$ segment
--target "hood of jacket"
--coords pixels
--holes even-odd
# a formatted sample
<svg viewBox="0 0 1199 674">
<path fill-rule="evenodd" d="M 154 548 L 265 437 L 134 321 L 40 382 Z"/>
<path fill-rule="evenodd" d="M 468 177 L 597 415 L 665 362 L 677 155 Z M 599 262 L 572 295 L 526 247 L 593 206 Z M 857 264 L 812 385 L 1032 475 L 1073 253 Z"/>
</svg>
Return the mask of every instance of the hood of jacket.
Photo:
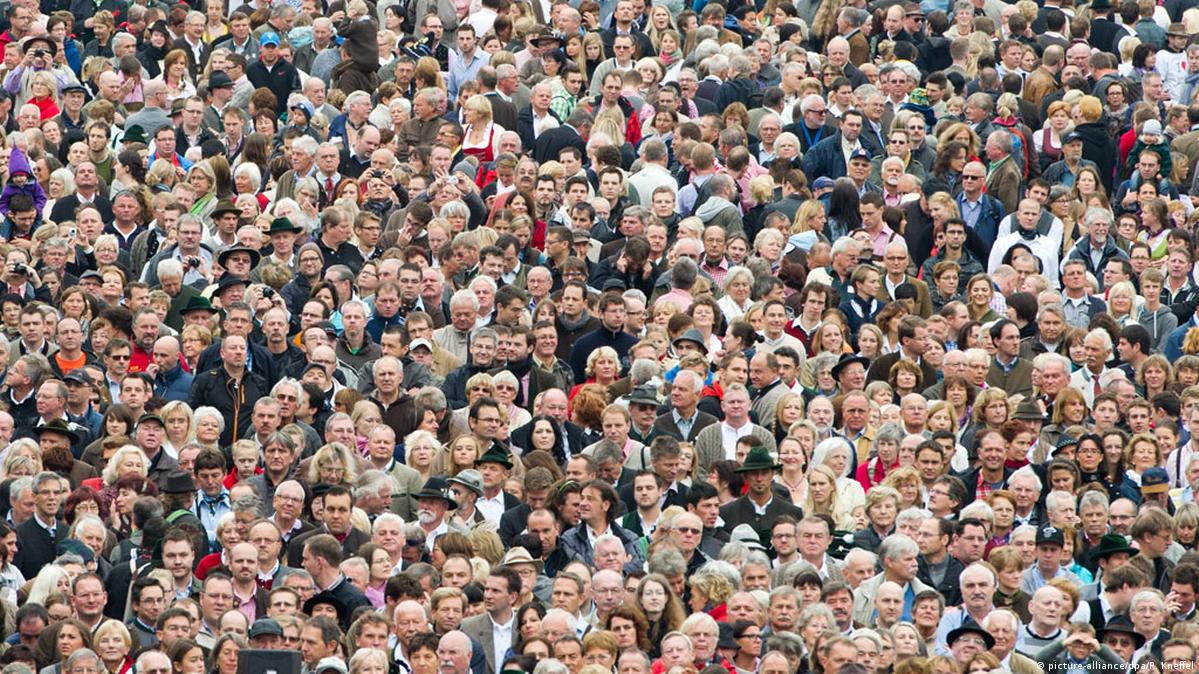
<svg viewBox="0 0 1199 674">
<path fill-rule="evenodd" d="M 31 166 L 24 152 L 17 147 L 12 148 L 9 160 L 9 170 L 10 176 L 22 173 L 30 177 L 33 177 Z"/>
<path fill-rule="evenodd" d="M 734 207 L 732 203 L 723 197 L 715 196 L 710 196 L 695 212 L 696 217 L 700 218 L 705 224 L 711 221 L 727 208 Z"/>
</svg>

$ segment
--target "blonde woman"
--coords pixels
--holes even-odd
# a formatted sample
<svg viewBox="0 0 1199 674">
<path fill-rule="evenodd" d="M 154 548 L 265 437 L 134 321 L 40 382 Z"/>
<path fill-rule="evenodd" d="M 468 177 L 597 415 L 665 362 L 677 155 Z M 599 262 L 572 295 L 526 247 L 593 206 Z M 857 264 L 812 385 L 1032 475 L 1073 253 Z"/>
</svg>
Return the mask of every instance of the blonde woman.
<svg viewBox="0 0 1199 674">
<path fill-rule="evenodd" d="M 193 421 L 193 411 L 187 403 L 182 401 L 172 401 L 164 405 L 160 413 L 165 425 L 165 439 L 163 443 L 163 448 L 173 458 L 177 458 L 179 450 L 185 445 L 195 439 L 195 431 Z"/>
<path fill-rule="evenodd" d="M 47 201 L 43 210 L 44 214 L 51 212 L 56 201 L 64 196 L 73 194 L 76 192 L 73 172 L 68 168 L 59 168 L 52 172 L 48 181 L 47 188 Z"/>
<path fill-rule="evenodd" d="M 853 530 L 852 508 L 848 508 L 839 497 L 837 487 L 837 478 L 832 469 L 826 465 L 813 465 L 806 476 L 806 493 L 801 506 L 805 514 L 827 514 L 832 518 L 838 530 Z"/>
<path fill-rule="evenodd" d="M 196 197 L 189 212 L 205 220 L 210 218 L 212 212 L 216 207 L 217 202 L 215 173 L 209 163 L 201 161 L 192 166 L 187 175 L 188 182 L 194 190 Z"/>
<path fill-rule="evenodd" d="M 485 96 L 476 94 L 470 97 L 463 106 L 464 130 L 465 135 L 462 144 L 462 152 L 468 156 L 474 156 L 481 162 L 493 162 L 497 153 L 499 136 L 506 130 L 493 122 L 493 110 L 490 102 Z"/>
<path fill-rule="evenodd" d="M 416 471 L 420 477 L 419 483 L 423 485 L 434 473 L 437 456 L 442 449 L 436 438 L 431 432 L 424 430 L 417 430 L 407 435 L 404 439 L 405 457 L 406 465 Z"/>
<path fill-rule="evenodd" d="M 1122 281 L 1111 286 L 1108 292 L 1108 312 L 1122 327 L 1136 323 L 1143 301 L 1130 281 Z"/>
<path fill-rule="evenodd" d="M 496 398 L 502 405 L 506 406 L 510 431 L 523 426 L 531 420 L 530 413 L 517 404 L 516 400 L 520 384 L 515 375 L 511 372 L 506 370 L 498 373 L 493 377 L 493 382 Z"/>
<path fill-rule="evenodd" d="M 310 486 L 322 483 L 352 486 L 357 478 L 357 464 L 354 455 L 348 447 L 341 443 L 333 442 L 321 447 L 312 458 L 305 475 Z"/>
<path fill-rule="evenodd" d="M 810 199 L 803 202 L 797 210 L 784 251 L 785 256 L 796 250 L 808 252 L 821 238 L 819 233 L 823 231 L 827 220 L 827 215 L 824 207 L 819 200 Z"/>
<path fill-rule="evenodd" d="M 145 478 L 148 473 L 148 465 L 144 453 L 135 445 L 126 445 L 119 448 L 108 460 L 101 474 L 104 485 L 109 486 L 113 485 L 120 479 L 129 475 L 138 475 Z"/>
<path fill-rule="evenodd" d="M 444 474 L 448 477 L 456 476 L 460 472 L 468 468 L 474 468 L 475 461 L 483 454 L 484 449 L 481 442 L 472 434 L 468 433 L 458 436 L 442 449 L 435 474 Z"/>
</svg>

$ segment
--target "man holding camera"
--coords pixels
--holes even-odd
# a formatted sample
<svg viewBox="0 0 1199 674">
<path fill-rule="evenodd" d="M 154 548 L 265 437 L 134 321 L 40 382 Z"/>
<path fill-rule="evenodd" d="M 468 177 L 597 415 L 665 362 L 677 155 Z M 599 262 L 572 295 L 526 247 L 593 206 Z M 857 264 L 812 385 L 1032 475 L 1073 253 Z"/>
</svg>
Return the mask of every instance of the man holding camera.
<svg viewBox="0 0 1199 674">
<path fill-rule="evenodd" d="M 27 36 L 21 42 L 20 46 L 23 56 L 19 64 L 11 70 L 4 80 L 4 87 L 15 96 L 14 107 L 18 109 L 32 98 L 32 84 L 34 76 L 39 72 L 45 70 L 51 71 L 61 90 L 69 84 L 78 84 L 78 80 L 69 67 L 54 62 L 54 58 L 57 54 L 58 46 L 49 36 Z M 10 44 L 9 49 L 15 48 Z"/>
</svg>

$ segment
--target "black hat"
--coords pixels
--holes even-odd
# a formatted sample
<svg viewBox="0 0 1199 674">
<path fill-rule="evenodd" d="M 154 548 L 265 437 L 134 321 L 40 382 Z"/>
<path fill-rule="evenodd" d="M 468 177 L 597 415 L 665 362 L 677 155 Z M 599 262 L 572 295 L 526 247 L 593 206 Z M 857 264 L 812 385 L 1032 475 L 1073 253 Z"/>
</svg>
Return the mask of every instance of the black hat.
<svg viewBox="0 0 1199 674">
<path fill-rule="evenodd" d="M 1084 141 L 1083 137 L 1078 133 L 1074 131 L 1070 131 L 1062 137 L 1061 144 L 1064 145 L 1076 141 Z"/>
<path fill-rule="evenodd" d="M 1112 6 L 1109 0 L 1092 0 L 1090 7 L 1092 12 L 1106 11 L 1112 9 Z"/>
<path fill-rule="evenodd" d="M 1139 554 L 1139 550 L 1129 545 L 1128 541 L 1123 535 L 1116 533 L 1103 534 L 1099 543 L 1090 553 L 1091 559 L 1096 561 L 1107 558 L 1116 554 L 1125 553 L 1131 556 L 1135 556 Z"/>
<path fill-rule="evenodd" d="M 145 413 L 137 420 L 137 427 L 147 422 L 156 422 L 165 429 L 165 422 L 160 415 L 152 413 Z"/>
<path fill-rule="evenodd" d="M 70 371 L 62 380 L 66 383 L 73 383 L 90 386 L 94 386 L 95 382 L 91 378 L 82 368 L 77 368 Z"/>
<path fill-rule="evenodd" d="M 717 644 L 717 649 L 739 649 L 740 647 L 735 637 L 735 627 L 725 622 L 718 623 L 719 632 L 719 636 Z M 749 621 L 737 621 L 740 623 Z"/>
<path fill-rule="evenodd" d="M 1051 525 L 1047 525 L 1040 528 L 1037 532 L 1035 540 L 1035 545 L 1048 544 L 1052 544 L 1060 547 L 1064 546 L 1064 532 L 1060 529 Z"/>
<path fill-rule="evenodd" d="M 482 456 L 477 458 L 474 465 L 477 466 L 487 463 L 493 463 L 502 465 L 507 469 L 511 470 L 513 466 L 509 453 L 497 444 L 493 443 Z"/>
<path fill-rule="evenodd" d="M 150 32 L 158 32 L 171 37 L 171 33 L 165 20 L 158 20 L 149 26 Z"/>
<path fill-rule="evenodd" d="M 250 628 L 248 634 L 250 639 L 261 636 L 274 636 L 283 637 L 283 631 L 278 622 L 272 618 L 260 618 L 253 623 Z"/>
<path fill-rule="evenodd" d="M 277 233 L 289 232 L 292 233 L 301 233 L 304 229 L 294 224 L 288 217 L 278 217 L 273 219 L 267 232 L 268 236 Z"/>
<path fill-rule="evenodd" d="M 239 243 L 226 248 L 218 254 L 217 260 L 221 267 L 225 267 L 228 256 L 236 252 L 244 252 L 250 255 L 251 259 L 251 268 L 256 267 L 261 259 L 261 254 L 255 250 Z M 218 210 L 221 206 L 218 204 Z"/>
<path fill-rule="evenodd" d="M 770 470 L 774 471 L 778 470 L 781 466 L 775 462 L 768 449 L 762 446 L 755 446 L 750 449 L 742 465 L 737 468 L 735 472 L 740 473 L 751 472 L 761 470 Z"/>
<path fill-rule="evenodd" d="M 659 406 L 660 402 L 657 397 L 654 385 L 642 385 L 634 388 L 626 401 L 630 405 L 637 404 Z"/>
<path fill-rule="evenodd" d="M 60 419 L 54 419 L 40 425 L 34 429 L 34 434 L 40 439 L 41 435 L 45 433 L 55 433 L 67 437 L 72 445 L 74 445 L 79 442 L 80 438 L 79 434 L 71 428 L 67 421 Z"/>
<path fill-rule="evenodd" d="M 1103 628 L 1097 631 L 1097 637 L 1101 641 L 1106 637 L 1108 633 L 1121 633 L 1129 635 L 1134 639 L 1135 649 L 1140 649 L 1145 643 L 1145 637 L 1136 631 L 1129 617 L 1123 613 L 1114 615 Z"/>
<path fill-rule="evenodd" d="M 241 211 L 231 199 L 220 199 L 217 203 L 210 215 L 213 219 L 215 219 L 225 214 L 230 213 L 241 216 Z M 236 244 L 227 250 L 232 250 L 238 248 Z"/>
<path fill-rule="evenodd" d="M 186 305 L 180 311 L 181 316 L 192 312 L 203 311 L 212 314 L 219 313 L 212 305 L 209 299 L 201 295 L 194 295 L 188 298 Z"/>
<path fill-rule="evenodd" d="M 79 277 L 80 283 L 84 280 L 91 280 L 93 279 L 102 282 L 102 277 L 98 271 L 93 269 L 88 270 L 83 272 Z"/>
<path fill-rule="evenodd" d="M 1059 451 L 1071 446 L 1078 446 L 1079 440 L 1067 433 L 1063 433 L 1059 438 L 1054 448 L 1050 453 L 1051 457 Z"/>
<path fill-rule="evenodd" d="M 208 87 L 209 91 L 220 88 L 231 88 L 235 85 L 228 74 L 223 71 L 219 70 L 211 74 L 208 81 Z"/>
<path fill-rule="evenodd" d="M 93 561 L 95 556 L 94 551 L 81 541 L 77 539 L 65 539 L 58 542 L 55 547 L 58 555 L 73 554 L 80 556 L 86 564 Z"/>
<path fill-rule="evenodd" d="M 838 362 L 832 368 L 831 373 L 834 379 L 839 379 L 840 374 L 846 366 L 855 363 L 859 363 L 865 368 L 869 368 L 870 364 L 870 360 L 864 356 L 846 353 L 848 354 L 842 354 Z"/>
<path fill-rule="evenodd" d="M 967 617 L 963 622 L 961 626 L 949 632 L 946 639 L 946 644 L 950 646 L 960 637 L 968 633 L 980 636 L 985 641 L 987 651 L 994 647 L 995 643 L 994 637 L 975 621 L 971 618 Z"/>
<path fill-rule="evenodd" d="M 450 509 L 456 509 L 458 505 L 456 501 L 452 498 L 448 489 L 448 484 L 445 479 L 437 477 L 430 477 L 419 492 L 414 496 L 418 501 L 424 499 L 440 499 L 445 501 L 448 505 Z"/>
<path fill-rule="evenodd" d="M 314 607 L 318 605 L 328 605 L 333 607 L 338 617 L 338 622 L 343 625 L 348 622 L 349 614 L 348 608 L 344 602 L 336 595 L 328 591 L 322 591 L 314 595 L 304 603 L 303 610 L 305 614 L 311 615 Z"/>
<path fill-rule="evenodd" d="M 173 470 L 166 474 L 164 481 L 160 487 L 160 491 L 165 494 L 179 494 L 194 493 L 196 490 L 196 485 L 191 474 L 182 470 Z"/>
<path fill-rule="evenodd" d="M 145 143 L 147 139 L 143 127 L 135 124 L 126 129 L 126 130 L 122 137 L 122 142 L 132 143 L 133 142 Z"/>
<path fill-rule="evenodd" d="M 248 285 L 248 281 L 235 275 L 226 272 L 221 278 L 213 295 L 219 295 L 229 288 L 235 286 L 244 286 Z"/>
<path fill-rule="evenodd" d="M 23 39 L 21 45 L 22 52 L 27 52 L 32 44 L 37 43 L 42 43 L 52 56 L 57 56 L 58 48 L 54 40 L 47 36 L 43 35 L 37 36 L 29 36 Z"/>
<path fill-rule="evenodd" d="M 690 328 L 672 342 L 672 345 L 677 346 L 680 341 L 689 341 L 697 344 L 704 355 L 706 356 L 709 350 L 705 339 L 698 329 L 694 328 Z"/>
<path fill-rule="evenodd" d="M 63 87 L 61 93 L 63 95 L 76 92 L 86 94 L 88 93 L 86 87 L 76 82 L 73 82 Z M 128 129 L 125 134 L 128 135 Z"/>
<path fill-rule="evenodd" d="M 862 159 L 868 162 L 870 162 L 872 158 L 869 152 L 863 148 L 857 148 L 851 152 L 849 157 L 849 161 L 852 161 L 856 159 Z"/>
</svg>

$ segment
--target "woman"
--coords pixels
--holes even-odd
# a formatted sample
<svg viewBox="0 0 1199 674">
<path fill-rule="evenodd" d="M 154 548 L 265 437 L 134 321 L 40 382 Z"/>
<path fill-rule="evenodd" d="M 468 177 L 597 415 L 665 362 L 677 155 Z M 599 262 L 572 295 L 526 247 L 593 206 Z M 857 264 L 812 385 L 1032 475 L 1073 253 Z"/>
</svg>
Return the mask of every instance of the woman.
<svg viewBox="0 0 1199 674">
<path fill-rule="evenodd" d="M 136 420 L 130 407 L 121 403 L 114 403 L 108 407 L 103 416 L 100 424 L 101 438 L 88 445 L 83 454 L 85 460 L 98 454 L 103 461 L 108 459 L 100 454 L 102 440 L 106 437 L 132 437 Z"/>
<path fill-rule="evenodd" d="M 41 122 L 51 119 L 61 114 L 58 100 L 58 85 L 50 71 L 43 70 L 35 73 L 32 78 L 31 87 L 31 97 L 28 102 L 38 108 Z"/>
<path fill-rule="evenodd" d="M 368 543 L 361 546 L 358 550 L 357 555 L 367 562 L 369 569 L 369 575 L 365 595 L 377 609 L 382 607 L 385 603 L 384 592 L 384 587 L 391 575 L 391 571 L 393 566 L 390 555 L 386 549 L 373 543 Z"/>
<path fill-rule="evenodd" d="M 195 426 L 195 440 L 204 448 L 219 448 L 219 440 L 225 426 L 225 420 L 223 416 L 215 407 L 204 406 L 195 410 L 194 414 Z"/>
<path fill-rule="evenodd" d="M 569 397 L 572 401 L 581 388 L 588 384 L 598 384 L 604 387 L 610 386 L 616 382 L 619 376 L 619 356 L 613 348 L 605 346 L 592 351 L 588 356 L 585 371 L 585 381 L 576 385 L 571 389 Z"/>
<path fill-rule="evenodd" d="M 390 661 L 386 652 L 377 648 L 362 648 L 355 651 L 349 662 L 349 674 L 388 674 Z"/>
<path fill-rule="evenodd" d="M 193 426 L 193 413 L 189 405 L 182 401 L 172 401 L 163 406 L 160 414 L 165 424 L 165 438 L 162 448 L 173 458 L 178 458 L 179 449 L 195 439 L 195 430 Z"/>
<path fill-rule="evenodd" d="M 660 646 L 662 638 L 669 633 L 680 628 L 685 617 L 683 605 L 664 576 L 651 573 L 643 578 L 638 585 L 635 596 L 635 604 L 642 610 L 649 622 L 650 627 L 648 633 L 651 646 L 649 653 L 652 659 L 661 656 Z"/>
<path fill-rule="evenodd" d="M 785 436 L 778 441 L 778 459 L 783 469 L 775 476 L 775 481 L 787 489 L 791 496 L 792 503 L 801 503 L 804 497 L 806 490 L 804 471 L 807 463 L 802 444 L 795 438 Z M 796 397 L 802 404 L 802 398 Z M 802 417 L 802 407 L 799 413 Z"/>
<path fill-rule="evenodd" d="M 378 405 L 368 400 L 362 400 L 354 404 L 351 413 L 351 419 L 354 424 L 356 447 L 360 453 L 365 453 L 370 430 L 382 423 L 382 414 Z"/>
<path fill-rule="evenodd" d="M 0 523 L 0 595 L 14 606 L 18 604 L 18 591 L 26 582 L 24 575 L 12 562 L 19 549 L 16 531 L 12 526 L 6 523 Z"/>
<path fill-rule="evenodd" d="M 353 485 L 357 479 L 357 464 L 351 450 L 342 443 L 334 442 L 325 445 L 318 450 L 313 457 L 305 476 L 309 485 L 324 484 L 330 484 Z"/>
<path fill-rule="evenodd" d="M 896 519 L 902 499 L 898 491 L 890 487 L 879 485 L 869 491 L 866 497 L 865 512 L 869 525 L 855 533 L 853 539 L 855 547 L 860 546 L 870 549 L 877 549 L 869 546 L 878 545 L 885 538 L 894 532 Z"/>
<path fill-rule="evenodd" d="M 167 650 L 167 654 L 173 665 L 174 674 L 205 674 L 205 659 L 203 650 L 198 644 L 190 639 L 177 639 Z"/>
<path fill-rule="evenodd" d="M 137 499 L 143 496 L 157 496 L 159 491 L 155 483 L 139 475 L 134 474 L 123 477 L 117 480 L 111 487 L 115 495 L 109 507 L 110 517 L 110 527 L 121 538 L 128 538 L 132 532 L 132 514 L 133 506 Z"/>
<path fill-rule="evenodd" d="M 694 298 L 693 302 L 686 312 L 693 319 L 693 326 L 700 334 L 703 339 L 706 352 L 714 359 L 714 355 L 722 351 L 722 341 L 717 331 L 718 325 L 718 318 L 722 313 L 715 299 L 712 295 L 705 293 Z"/>
<path fill-rule="evenodd" d="M 964 168 L 969 159 L 973 154 L 968 145 L 956 140 L 950 140 L 939 147 L 933 164 L 932 177 L 942 179 L 950 188 L 950 195 L 960 191 L 961 176 Z M 946 132 L 942 134 L 941 138 L 951 137 Z M 965 131 L 969 134 L 974 134 L 966 126 Z"/>
<path fill-rule="evenodd" d="M 494 161 L 499 137 L 506 130 L 493 123 L 493 113 L 490 101 L 484 95 L 474 95 L 469 98 L 463 107 L 464 127 L 464 137 L 462 147 L 463 154 L 467 156 L 474 156 L 484 163 Z"/>
<path fill-rule="evenodd" d="M 442 453 L 440 465 L 446 468 L 437 472 L 443 472 L 451 478 L 463 470 L 475 467 L 475 462 L 483 453 L 484 449 L 480 441 L 470 433 L 458 436 L 446 446 Z"/>
<path fill-rule="evenodd" d="M 1167 256 L 1167 236 L 1170 230 L 1170 223 L 1166 201 L 1155 196 L 1143 202 L 1140 208 L 1142 230 L 1137 240 L 1147 243 L 1150 247 L 1152 260 L 1157 261 Z"/>
<path fill-rule="evenodd" d="M 753 273 L 746 267 L 737 266 L 730 269 L 725 276 L 723 288 L 723 295 L 717 302 L 726 322 L 730 323 L 741 318 L 752 303 L 751 292 L 754 280 Z"/>
<path fill-rule="evenodd" d="M 977 274 L 968 281 L 966 288 L 966 295 L 968 302 L 968 309 L 972 320 L 984 323 L 996 320 L 1002 317 L 990 306 L 994 295 L 994 283 L 990 276 L 983 274 Z"/>
<path fill-rule="evenodd" d="M 777 443 L 786 437 L 792 425 L 803 418 L 804 412 L 803 398 L 799 395 L 794 393 L 788 393 L 779 399 L 775 406 L 775 416 L 771 429 Z"/>
<path fill-rule="evenodd" d="M 853 521 L 852 511 L 847 500 L 842 498 L 837 487 L 837 478 L 832 468 L 823 464 L 816 464 L 811 467 L 806 477 L 806 487 L 802 505 L 803 511 L 807 514 L 825 514 L 832 518 L 837 530 L 851 530 Z"/>
<path fill-rule="evenodd" d="M 496 399 L 504 406 L 507 414 L 509 431 L 525 426 L 531 419 L 529 412 L 519 404 L 517 399 L 520 393 L 520 383 L 513 371 L 505 370 L 496 374 L 493 379 Z M 514 367 L 510 363 L 509 368 Z"/>
<path fill-rule="evenodd" d="M 182 346 L 181 353 L 183 360 L 182 365 L 187 372 L 194 374 L 198 372 L 198 359 L 203 350 L 212 344 L 212 331 L 207 327 L 196 324 L 184 325 L 182 332 Z"/>
<path fill-rule="evenodd" d="M 166 91 L 168 107 L 176 100 L 189 98 L 195 95 L 196 91 L 188 73 L 188 62 L 186 52 L 181 49 L 172 49 L 163 59 L 162 81 L 166 86 Z"/>
<path fill-rule="evenodd" d="M 868 492 L 875 486 L 881 484 L 887 473 L 898 465 L 898 449 L 904 435 L 901 428 L 893 424 L 886 424 L 876 431 L 873 449 L 876 456 L 859 465 L 855 477 L 862 486 L 863 490 Z"/>
<path fill-rule="evenodd" d="M 1048 107 L 1046 121 L 1042 128 L 1033 134 L 1033 143 L 1038 156 L 1042 171 L 1054 162 L 1062 158 L 1062 139 L 1072 126 L 1069 105 L 1063 101 L 1059 100 L 1054 102 Z"/>
<path fill-rule="evenodd" d="M 1136 323 L 1136 319 L 1140 312 L 1140 299 L 1133 284 L 1127 280 L 1113 285 L 1108 289 L 1108 314 L 1117 321 L 1121 327 Z"/>
<path fill-rule="evenodd" d="M 93 635 L 95 650 L 103 665 L 104 671 L 100 674 L 124 674 L 132 668 L 134 661 L 131 655 L 132 639 L 127 627 L 119 621 L 113 620 L 104 620 L 97 629 Z"/>
<path fill-rule="evenodd" d="M 727 614 L 727 602 L 733 592 L 733 588 L 729 580 L 717 572 L 693 574 L 688 580 L 690 591 L 689 606 L 693 614 L 702 612 L 710 615 L 718 621 L 723 621 Z"/>
<path fill-rule="evenodd" d="M 559 425 L 556 418 L 546 415 L 537 415 L 530 420 L 529 447 L 524 448 L 527 453 L 535 451 L 543 451 L 548 453 L 560 463 L 565 463 L 565 456 L 562 444 Z"/>
<path fill-rule="evenodd" d="M 218 638 L 212 649 L 211 659 L 213 664 L 208 674 L 237 674 L 238 655 L 241 649 L 248 647 L 244 639 L 240 635 L 232 633 L 225 633 Z"/>
<path fill-rule="evenodd" d="M 1123 455 L 1124 463 L 1127 468 L 1124 474 L 1124 479 L 1120 487 L 1120 492 L 1123 497 L 1128 498 L 1139 505 L 1142 501 L 1141 488 L 1141 478 L 1146 470 L 1163 464 L 1164 459 L 1162 450 L 1156 438 L 1148 433 L 1141 433 L 1134 436 L 1128 443 Z"/>
<path fill-rule="evenodd" d="M 825 230 L 823 234 L 827 240 L 834 241 L 861 227 L 860 200 L 857 186 L 849 178 L 840 178 L 836 182 L 830 195 Z"/>
<path fill-rule="evenodd" d="M 1015 525 L 1015 513 L 1016 503 L 1014 494 L 1006 489 L 992 491 L 985 500 L 995 514 L 987 550 L 988 554 L 993 547 L 1009 545 L 1011 533 Z"/>
<path fill-rule="evenodd" d="M 48 636 L 54 638 L 55 648 L 54 652 L 59 661 L 41 669 L 39 674 L 60 674 L 66 671 L 66 663 L 71 654 L 81 648 L 92 649 L 92 633 L 82 622 L 75 618 L 68 618 L 63 620 L 46 632 Z"/>
<path fill-rule="evenodd" d="M 123 304 L 126 279 L 126 273 L 118 266 L 108 266 L 100 269 L 101 280 L 100 296 L 109 307 L 119 306 Z"/>
<path fill-rule="evenodd" d="M 123 478 L 130 476 L 146 477 L 149 469 L 149 463 L 142 451 L 136 445 L 125 445 L 120 447 L 108 458 L 100 478 L 94 482 L 88 481 L 87 486 L 97 490 L 101 502 L 110 505 L 117 495 L 115 485 Z"/>
<path fill-rule="evenodd" d="M 1138 393 L 1146 400 L 1153 400 L 1155 396 L 1167 390 L 1174 382 L 1174 369 L 1168 360 L 1160 354 L 1154 354 L 1145 360 L 1137 370 L 1136 381 L 1139 389 Z"/>
</svg>

